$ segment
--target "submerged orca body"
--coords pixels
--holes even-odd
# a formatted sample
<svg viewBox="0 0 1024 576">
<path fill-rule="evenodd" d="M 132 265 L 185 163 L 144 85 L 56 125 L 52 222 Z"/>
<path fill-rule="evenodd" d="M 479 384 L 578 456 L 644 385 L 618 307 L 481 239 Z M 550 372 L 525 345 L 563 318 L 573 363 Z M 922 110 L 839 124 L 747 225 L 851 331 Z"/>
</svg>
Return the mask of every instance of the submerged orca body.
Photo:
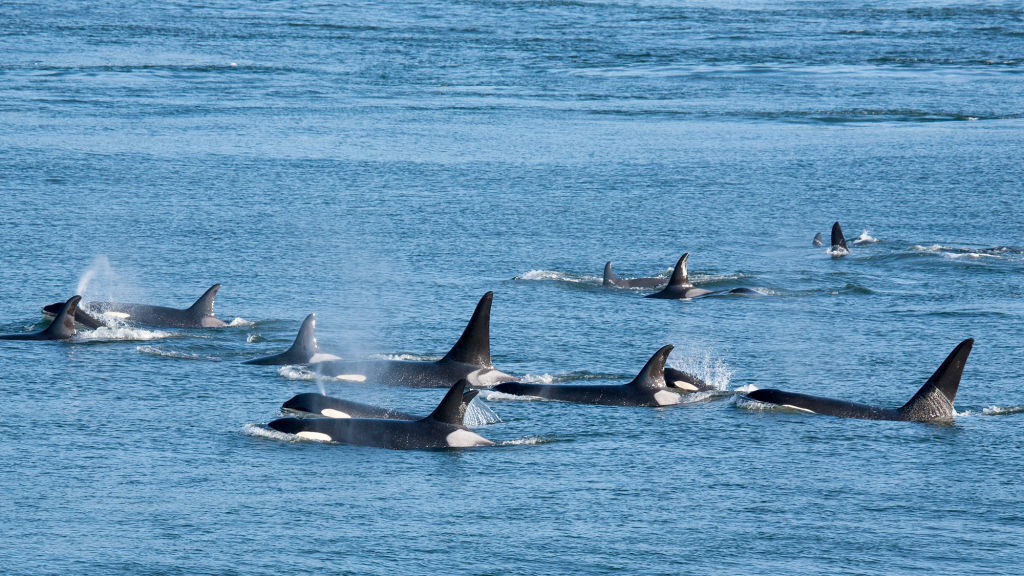
<svg viewBox="0 0 1024 576">
<path fill-rule="evenodd" d="M 75 314 L 82 296 L 75 295 L 60 306 L 53 321 L 46 329 L 38 332 L 0 335 L 0 339 L 5 340 L 69 340 L 77 334 L 74 325 Z"/>
<path fill-rule="evenodd" d="M 297 336 L 292 346 L 285 352 L 270 356 L 253 359 L 243 362 L 243 364 L 262 365 L 284 365 L 312 363 L 340 359 L 336 356 L 322 351 L 318 346 L 315 337 L 315 313 L 308 315 L 301 325 Z"/>
<path fill-rule="evenodd" d="M 627 279 L 621 279 L 616 276 L 612 270 L 610 261 L 607 262 L 604 270 L 603 285 L 608 287 L 629 288 L 653 288 L 667 283 L 666 279 L 659 277 L 650 277 Z"/>
<path fill-rule="evenodd" d="M 405 420 L 407 421 L 420 420 L 422 417 L 390 409 L 348 401 L 316 393 L 304 393 L 295 396 L 284 403 L 281 408 L 286 411 L 336 418 L 363 418 Z M 463 416 L 470 402 L 479 394 L 479 390 L 471 390 L 463 394 L 462 403 Z"/>
<path fill-rule="evenodd" d="M 337 360 L 312 363 L 310 369 L 322 375 L 367 381 L 382 384 L 416 387 L 448 387 L 452 381 L 467 379 L 470 385 L 478 387 L 514 380 L 512 376 L 495 370 L 491 362 L 489 343 L 489 317 L 494 292 L 488 292 L 480 300 L 470 321 L 461 337 L 445 357 L 437 361 L 364 360 L 354 361 Z"/>
<path fill-rule="evenodd" d="M 847 255 L 850 253 L 841 228 L 839 222 L 835 222 L 832 228 L 831 235 L 831 247 L 830 252 L 833 257 L 839 257 Z"/>
<path fill-rule="evenodd" d="M 308 439 L 393 449 L 461 448 L 494 445 L 491 441 L 485 439 L 463 426 L 464 409 L 463 396 L 467 382 L 464 378 L 452 386 L 434 412 L 425 418 L 413 420 L 358 418 L 283 418 L 269 422 L 269 428 Z"/>
<path fill-rule="evenodd" d="M 513 382 L 498 384 L 493 390 L 504 393 L 523 396 L 534 396 L 542 398 L 576 403 L 623 406 L 644 406 L 655 407 L 676 404 L 682 400 L 678 391 L 697 387 L 691 383 L 688 387 L 676 387 L 674 383 L 666 383 L 665 363 L 673 346 L 667 345 L 654 354 L 637 376 L 630 383 L 623 385 L 545 385 Z M 678 371 L 673 371 L 679 374 L 684 374 Z"/>
<path fill-rule="evenodd" d="M 108 315 L 131 323 L 157 327 L 182 328 L 206 328 L 228 326 L 225 322 L 215 317 L 213 310 L 215 296 L 222 284 L 216 284 L 209 289 L 188 309 L 179 309 L 141 304 L 110 302 L 89 302 L 85 306 L 92 315 L 97 316 Z M 82 324 L 93 328 L 105 325 L 103 322 L 88 314 L 83 314 L 80 308 L 74 319 Z M 44 308 L 44 313 L 52 313 L 58 305 L 54 304 Z"/>
<path fill-rule="evenodd" d="M 974 343 L 974 339 L 967 339 L 958 345 L 912 399 L 900 408 L 892 409 L 771 389 L 756 390 L 746 395 L 753 400 L 780 405 L 803 411 L 840 417 L 879 420 L 922 421 L 952 417 L 954 401 L 966 362 Z"/>
<path fill-rule="evenodd" d="M 823 246 L 822 234 L 820 232 L 815 235 L 815 236 L 812 242 L 813 246 L 818 247 Z"/>
</svg>

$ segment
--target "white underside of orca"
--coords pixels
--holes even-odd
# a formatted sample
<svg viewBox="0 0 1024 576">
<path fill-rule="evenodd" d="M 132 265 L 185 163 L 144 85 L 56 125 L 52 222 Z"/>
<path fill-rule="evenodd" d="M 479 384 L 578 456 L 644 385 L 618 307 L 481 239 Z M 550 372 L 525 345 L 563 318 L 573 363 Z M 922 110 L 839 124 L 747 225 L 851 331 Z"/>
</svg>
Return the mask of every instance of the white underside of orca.
<svg viewBox="0 0 1024 576">
<path fill-rule="evenodd" d="M 447 435 L 446 440 L 448 446 L 456 448 L 480 446 L 492 446 L 494 443 L 468 430 L 457 430 Z"/>
<path fill-rule="evenodd" d="M 681 398 L 679 394 L 662 390 L 655 393 L 654 398 L 659 406 L 665 406 L 681 403 Z"/>
<path fill-rule="evenodd" d="M 674 381 L 673 385 L 677 388 L 688 391 L 697 391 L 700 389 L 690 383 L 683 381 Z"/>
<path fill-rule="evenodd" d="M 308 431 L 302 431 L 296 434 L 297 436 L 305 439 L 323 441 L 328 441 L 328 442 L 332 440 L 330 436 L 326 434 L 318 432 Z"/>
<path fill-rule="evenodd" d="M 787 405 L 782 405 L 783 408 L 787 408 L 798 411 L 808 413 L 814 414 L 815 412 L 811 410 L 804 408 L 786 404 Z"/>
<path fill-rule="evenodd" d="M 489 387 L 500 383 L 509 381 L 514 379 L 509 375 L 492 368 L 481 368 L 470 373 L 466 377 L 470 384 L 477 387 Z"/>
<path fill-rule="evenodd" d="M 321 414 L 326 417 L 343 419 L 344 418 L 351 418 L 351 416 L 344 412 L 328 408 L 322 410 Z"/>
<path fill-rule="evenodd" d="M 308 363 L 313 363 L 334 360 L 340 360 L 341 358 L 337 356 L 331 354 L 325 353 L 314 354 L 309 360 Z M 365 380 L 365 377 L 362 378 Z"/>
</svg>

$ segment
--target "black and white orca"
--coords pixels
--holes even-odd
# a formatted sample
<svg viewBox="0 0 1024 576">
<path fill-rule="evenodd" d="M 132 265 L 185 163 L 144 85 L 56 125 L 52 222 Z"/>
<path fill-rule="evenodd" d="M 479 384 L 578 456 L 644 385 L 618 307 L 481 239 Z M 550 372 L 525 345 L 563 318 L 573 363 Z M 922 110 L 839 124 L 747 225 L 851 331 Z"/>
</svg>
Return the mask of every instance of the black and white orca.
<svg viewBox="0 0 1024 576">
<path fill-rule="evenodd" d="M 0 335 L 0 339 L 7 340 L 69 340 L 77 334 L 74 321 L 75 315 L 81 296 L 76 295 L 71 298 L 61 305 L 55 314 L 55 320 L 45 329 L 38 332 Z"/>
<path fill-rule="evenodd" d="M 850 252 L 846 242 L 839 222 L 838 221 L 833 224 L 831 235 L 831 247 L 829 251 L 833 258 L 841 257 L 849 254 Z"/>
<path fill-rule="evenodd" d="M 667 279 L 659 277 L 649 277 L 626 279 L 621 279 L 616 276 L 612 270 L 611 261 L 607 262 L 604 270 L 603 285 L 608 287 L 629 288 L 652 288 L 666 284 Z"/>
<path fill-rule="evenodd" d="M 138 324 L 156 327 L 185 328 L 206 328 L 227 326 L 228 324 L 217 318 L 213 310 L 215 296 L 222 284 L 216 284 L 209 289 L 188 309 L 179 309 L 141 304 L 110 302 L 87 302 L 83 307 L 87 309 L 87 315 L 76 314 L 75 320 L 84 325 L 95 328 L 105 323 L 97 318 L 106 316 L 134 324 Z M 44 313 L 56 313 L 60 305 L 55 304 L 44 307 Z"/>
<path fill-rule="evenodd" d="M 694 287 L 689 280 L 687 272 L 687 266 L 689 253 L 685 253 L 677 263 L 667 286 L 661 291 L 644 296 L 648 298 L 667 299 L 688 299 L 713 294 L 731 294 L 757 296 L 762 296 L 760 292 L 747 288 L 737 288 L 727 291 L 715 291 Z"/>
<path fill-rule="evenodd" d="M 892 409 L 772 389 L 755 390 L 746 395 L 753 400 L 779 405 L 806 412 L 849 418 L 877 420 L 922 421 L 950 418 L 954 415 L 953 405 L 965 365 L 974 343 L 974 339 L 967 339 L 958 345 L 912 399 L 900 408 Z"/>
<path fill-rule="evenodd" d="M 812 242 L 813 246 L 818 247 L 823 246 L 822 234 L 820 232 L 815 235 L 815 236 Z"/>
<path fill-rule="evenodd" d="M 386 408 L 339 399 L 316 393 L 304 393 L 295 396 L 287 401 L 282 406 L 283 411 L 307 415 L 323 416 L 333 418 L 368 418 L 406 420 L 410 421 L 422 419 L 422 417 Z M 479 390 L 471 390 L 464 393 L 462 410 L 465 411 L 471 401 L 479 394 Z"/>
<path fill-rule="evenodd" d="M 315 312 L 307 316 L 301 325 L 298 334 L 291 347 L 286 351 L 275 355 L 253 359 L 243 362 L 243 364 L 262 365 L 285 365 L 315 363 L 330 360 L 339 360 L 339 357 L 325 352 L 318 347 L 315 335 Z"/>
<path fill-rule="evenodd" d="M 355 445 L 399 449 L 463 448 L 494 445 L 494 443 L 469 430 L 463 423 L 464 411 L 463 396 L 468 382 L 463 378 L 450 388 L 444 398 L 430 416 L 415 420 L 360 418 L 281 418 L 268 423 L 270 428 L 307 439 Z"/>
</svg>

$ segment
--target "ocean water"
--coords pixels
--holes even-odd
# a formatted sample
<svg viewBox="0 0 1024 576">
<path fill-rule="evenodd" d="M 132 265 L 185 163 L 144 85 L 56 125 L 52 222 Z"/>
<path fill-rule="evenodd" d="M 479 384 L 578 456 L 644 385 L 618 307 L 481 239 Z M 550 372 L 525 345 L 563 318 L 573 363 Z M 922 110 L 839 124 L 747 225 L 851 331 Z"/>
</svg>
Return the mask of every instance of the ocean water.
<svg viewBox="0 0 1024 576">
<path fill-rule="evenodd" d="M 516 1 L 299 3 L 284 2 L 5 2 L 0 14 L 0 333 L 45 327 L 40 308 L 75 294 L 183 307 L 220 282 L 215 312 L 233 326 L 205 331 L 125 326 L 82 333 L 73 343 L 0 342 L 0 571 L 13 574 L 1014 574 L 1024 531 L 1024 382 L 1024 197 L 1024 10 L 1014 2 L 650 2 Z M 533 382 L 625 384 L 663 344 L 676 345 L 669 363 L 707 378 L 722 390 L 664 409 L 585 406 L 481 394 L 472 411 L 474 431 L 500 444 L 488 449 L 406 452 L 289 440 L 265 428 L 292 394 L 318 391 L 425 415 L 444 392 L 317 380 L 299 367 L 242 366 L 240 361 L 286 349 L 306 314 L 316 312 L 320 347 L 346 357 L 441 358 L 458 338 L 478 299 L 495 291 L 490 340 L 495 367 Z M 958 342 L 976 338 L 957 397 L 955 421 L 940 424 L 858 421 L 772 410 L 737 399 L 736 391 L 769 387 L 896 407 L 910 398 Z M 665 275 L 684 251 L 698 287 L 751 287 L 764 297 L 719 296 L 683 302 L 645 299 L 647 291 L 603 289 L 600 272 L 609 259 L 621 277 Z M 836 260 L 810 241 L 839 220 L 853 252 Z"/>
</svg>

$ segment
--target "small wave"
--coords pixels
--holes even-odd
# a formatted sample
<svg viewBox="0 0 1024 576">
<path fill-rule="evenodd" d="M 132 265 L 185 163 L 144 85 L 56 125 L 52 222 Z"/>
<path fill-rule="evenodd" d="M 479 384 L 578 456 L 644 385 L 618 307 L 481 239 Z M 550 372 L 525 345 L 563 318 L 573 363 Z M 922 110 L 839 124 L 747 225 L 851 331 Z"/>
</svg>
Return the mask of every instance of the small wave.
<svg viewBox="0 0 1024 576">
<path fill-rule="evenodd" d="M 215 357 L 164 349 L 152 346 L 138 346 L 136 352 L 171 358 L 182 359 L 208 361 L 220 361 L 221 359 Z"/>
<path fill-rule="evenodd" d="M 947 253 L 942 253 L 942 256 L 948 258 L 952 259 L 967 258 L 999 258 L 999 256 L 995 254 L 981 253 L 977 252 L 961 253 Z"/>
<path fill-rule="evenodd" d="M 870 236 L 865 229 L 860 236 L 854 240 L 854 244 L 860 244 L 875 243 L 879 241 L 879 240 Z"/>
<path fill-rule="evenodd" d="M 250 327 L 255 325 L 255 322 L 250 321 L 245 319 L 236 317 L 235 319 L 231 321 L 228 325 L 230 327 Z"/>
<path fill-rule="evenodd" d="M 557 441 L 552 439 L 548 439 L 538 436 L 530 436 L 511 440 L 496 442 L 494 446 L 509 446 L 530 445 L 534 445 L 550 443 Z"/>
<path fill-rule="evenodd" d="M 362 375 L 344 374 L 334 377 L 321 375 L 314 372 L 304 366 L 294 365 L 287 365 L 278 369 L 278 374 L 290 380 L 315 381 L 331 381 L 340 382 L 344 381 L 355 382 L 362 382 L 366 380 L 366 377 Z"/>
<path fill-rule="evenodd" d="M 502 421 L 497 414 L 482 402 L 476 402 L 475 399 L 467 407 L 463 421 L 465 426 L 472 428 L 497 423 Z"/>
<path fill-rule="evenodd" d="M 546 401 L 545 399 L 538 397 L 509 394 L 491 390 L 482 390 L 478 397 L 482 398 L 488 402 L 507 401 Z"/>
<path fill-rule="evenodd" d="M 555 384 L 568 382 L 594 380 L 607 380 L 623 378 L 626 375 L 618 374 L 611 374 L 593 373 L 585 371 L 572 371 L 567 372 L 552 374 L 545 373 L 540 375 L 530 374 L 525 375 L 517 380 L 518 382 L 536 384 Z"/>
<path fill-rule="evenodd" d="M 917 251 L 933 252 L 937 252 L 945 248 L 939 244 L 935 244 L 930 246 L 926 247 L 919 245 L 914 245 L 910 247 L 910 250 Z"/>
<path fill-rule="evenodd" d="M 123 327 L 110 327 L 102 326 L 90 331 L 80 331 L 77 336 L 79 340 L 93 341 L 102 340 L 111 340 L 144 341 L 165 338 L 175 336 L 172 333 L 155 330 L 136 329 Z"/>
<path fill-rule="evenodd" d="M 982 414 L 987 415 L 1002 416 L 1024 413 L 1024 405 L 1016 405 L 1018 406 L 1003 407 L 991 406 L 982 410 Z"/>
<path fill-rule="evenodd" d="M 752 384 L 748 384 L 735 389 L 734 392 L 741 394 L 746 394 L 755 391 L 759 389 L 756 385 Z"/>
<path fill-rule="evenodd" d="M 532 270 L 524 274 L 514 277 L 515 280 L 551 280 L 578 283 L 584 282 L 591 283 L 601 282 L 603 279 L 596 276 L 583 276 L 575 277 L 556 271 L 536 270 Z"/>
<path fill-rule="evenodd" d="M 246 341 L 249 343 L 261 343 L 267 340 L 257 333 L 252 333 L 247 336 Z"/>
<path fill-rule="evenodd" d="M 437 361 L 442 359 L 442 357 L 436 356 L 428 356 L 408 354 L 394 354 L 390 355 L 386 354 L 374 354 L 367 357 L 368 359 L 377 360 L 406 361 Z"/>
<path fill-rule="evenodd" d="M 731 392 L 723 390 L 706 390 L 708 391 L 703 391 L 680 394 L 680 402 L 675 406 L 686 404 L 692 404 L 720 398 L 732 394 Z"/>
<path fill-rule="evenodd" d="M 244 435 L 288 442 L 301 442 L 305 440 L 295 435 L 285 433 L 268 428 L 264 426 L 250 423 L 243 426 L 241 431 Z"/>
</svg>

